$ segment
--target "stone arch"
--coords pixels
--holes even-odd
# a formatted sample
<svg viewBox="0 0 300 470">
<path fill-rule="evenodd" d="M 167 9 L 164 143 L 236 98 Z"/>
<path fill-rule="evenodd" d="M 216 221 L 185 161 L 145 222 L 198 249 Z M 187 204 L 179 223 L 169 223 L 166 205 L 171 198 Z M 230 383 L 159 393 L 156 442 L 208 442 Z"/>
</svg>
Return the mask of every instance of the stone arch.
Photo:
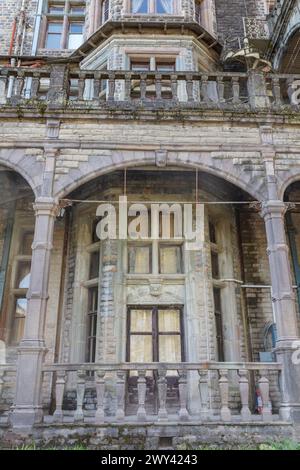
<svg viewBox="0 0 300 470">
<path fill-rule="evenodd" d="M 290 67 L 288 68 L 290 57 L 294 49 L 297 44 L 300 46 L 300 17 L 299 15 L 297 21 L 287 29 L 280 46 L 275 56 L 274 61 L 274 68 L 282 73 L 300 73 L 300 47 L 298 49 L 298 58 L 295 64 L 295 69 Z"/>
<path fill-rule="evenodd" d="M 263 201 L 266 197 L 266 193 L 263 176 L 259 178 L 254 174 L 243 170 L 242 165 L 234 165 L 233 161 L 233 157 L 224 159 L 215 157 L 208 153 L 194 152 L 172 152 L 168 153 L 166 158 L 167 162 L 167 166 L 186 168 L 197 168 L 201 171 L 206 172 L 223 179 L 233 184 L 246 192 L 256 200 Z M 54 186 L 54 197 L 63 198 L 83 184 L 101 175 L 125 168 L 156 165 L 156 151 L 137 152 L 133 151 L 115 151 L 104 157 L 90 156 L 89 161 L 81 164 L 75 169 L 71 169 L 68 174 L 60 176 L 57 180 Z"/>
<path fill-rule="evenodd" d="M 32 190 L 36 198 L 39 194 L 43 175 L 44 166 L 44 162 L 37 162 L 35 156 L 31 155 L 25 155 L 24 149 L 0 149 L 0 165 L 7 168 L 12 170 L 21 175 Z"/>
<path fill-rule="evenodd" d="M 287 189 L 294 183 L 298 181 L 300 181 L 300 174 L 299 170 L 295 170 L 295 172 L 293 173 L 289 172 L 285 179 L 283 180 L 281 185 L 279 188 L 279 196 L 280 200 L 283 200 Z"/>
</svg>

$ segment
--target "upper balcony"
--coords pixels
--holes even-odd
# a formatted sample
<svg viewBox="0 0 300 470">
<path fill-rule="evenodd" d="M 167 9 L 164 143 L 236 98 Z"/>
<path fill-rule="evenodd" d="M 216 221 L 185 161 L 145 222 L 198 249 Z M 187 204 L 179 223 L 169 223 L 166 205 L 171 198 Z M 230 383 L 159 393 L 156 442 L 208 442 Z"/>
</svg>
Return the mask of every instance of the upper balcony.
<svg viewBox="0 0 300 470">
<path fill-rule="evenodd" d="M 102 71 L 70 69 L 64 63 L 36 69 L 22 67 L 18 68 L 4 67 L 0 70 L 0 96 L 1 112 L 33 113 L 42 114 L 59 110 L 65 112 L 86 111 L 90 114 L 109 111 L 122 112 L 162 110 L 184 111 L 213 110 L 245 113 L 268 112 L 294 114 L 299 112 L 299 104 L 297 100 L 300 76 L 269 74 L 253 71 L 245 73 L 205 72 L 164 72 Z"/>
</svg>

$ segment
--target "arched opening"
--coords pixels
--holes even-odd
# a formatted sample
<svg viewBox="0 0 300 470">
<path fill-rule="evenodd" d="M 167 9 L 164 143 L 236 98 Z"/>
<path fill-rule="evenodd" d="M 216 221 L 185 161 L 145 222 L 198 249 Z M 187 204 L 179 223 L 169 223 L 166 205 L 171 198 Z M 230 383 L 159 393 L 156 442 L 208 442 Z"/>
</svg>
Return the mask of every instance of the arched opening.
<svg viewBox="0 0 300 470">
<path fill-rule="evenodd" d="M 34 200 L 34 193 L 24 178 L 14 171 L 1 166 L 0 173 L 1 200 L 0 205 L 0 313 L 0 339 L 6 343 L 6 362 L 16 360 L 16 347 L 22 337 L 27 309 L 27 292 L 29 287 L 31 263 L 31 248 L 34 230 L 34 214 L 32 204 Z"/>
<path fill-rule="evenodd" d="M 281 73 L 292 74 L 300 74 L 300 29 L 297 29 L 292 35 L 289 39 L 284 50 L 282 54 L 281 60 L 280 69 L 279 69 Z"/>
<path fill-rule="evenodd" d="M 61 215 L 65 222 L 64 277 L 61 282 L 64 287 L 62 292 L 58 348 L 56 355 L 59 362 L 84 363 L 193 362 L 210 360 L 220 362 L 259 361 L 267 343 L 264 333 L 273 316 L 269 270 L 264 222 L 251 204 L 253 197 L 231 183 L 211 174 L 190 168 L 170 167 L 132 167 L 108 173 L 86 182 L 65 197 L 66 209 Z M 173 206 L 195 205 L 195 200 L 203 204 L 199 226 L 203 232 L 201 249 L 188 250 L 184 238 L 175 235 L 176 212 Z M 128 226 L 141 232 L 141 221 L 134 222 L 144 211 L 150 236 L 139 238 L 128 237 L 128 229 L 120 236 L 121 222 L 125 213 Z M 169 237 L 163 237 L 163 216 L 152 218 L 151 206 L 163 203 L 171 208 Z M 107 205 L 113 205 L 111 220 L 116 221 L 116 230 L 111 238 L 99 240 L 100 222 L 104 220 L 109 210 Z M 127 401 L 127 413 L 136 413 L 137 374 L 133 373 L 128 376 Z M 150 373 L 146 375 L 148 408 L 151 414 L 157 409 L 157 395 L 155 391 L 155 374 Z M 171 409 L 178 405 L 178 377 L 170 374 L 167 376 L 168 390 L 167 406 Z M 190 390 L 191 409 L 197 407 L 198 382 L 193 383 Z M 67 401 L 72 408 L 73 383 L 69 383 Z M 120 205 L 119 198 L 127 195 L 127 206 Z M 152 237 L 151 228 L 156 225 L 158 237 Z M 105 212 L 96 212 L 101 204 L 106 204 Z M 112 409 L 115 405 L 113 400 L 106 405 Z"/>
</svg>

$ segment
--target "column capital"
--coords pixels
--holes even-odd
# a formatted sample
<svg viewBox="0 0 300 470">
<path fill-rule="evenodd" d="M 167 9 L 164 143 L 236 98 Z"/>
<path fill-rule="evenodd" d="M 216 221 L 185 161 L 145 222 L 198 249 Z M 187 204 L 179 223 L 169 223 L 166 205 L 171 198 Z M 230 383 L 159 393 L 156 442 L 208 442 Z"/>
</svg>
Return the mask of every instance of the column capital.
<svg viewBox="0 0 300 470">
<path fill-rule="evenodd" d="M 265 201 L 261 203 L 260 208 L 260 212 L 262 217 L 265 218 L 275 216 L 279 216 L 283 217 L 288 209 L 288 204 L 287 204 L 280 200 L 268 200 L 270 201 Z"/>
<path fill-rule="evenodd" d="M 58 213 L 60 208 L 58 200 L 50 197 L 38 197 L 33 204 L 33 208 L 36 216 L 39 215 L 46 215 L 54 217 L 56 217 Z"/>
</svg>

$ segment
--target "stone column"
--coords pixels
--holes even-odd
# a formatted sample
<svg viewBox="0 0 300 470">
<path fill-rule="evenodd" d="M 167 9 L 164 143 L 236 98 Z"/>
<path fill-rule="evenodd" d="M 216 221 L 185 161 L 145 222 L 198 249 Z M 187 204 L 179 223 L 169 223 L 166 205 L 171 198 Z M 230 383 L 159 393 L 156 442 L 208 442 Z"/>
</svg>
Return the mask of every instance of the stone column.
<svg viewBox="0 0 300 470">
<path fill-rule="evenodd" d="M 42 420 L 41 388 L 42 382 L 42 365 L 44 356 L 46 351 L 44 335 L 45 319 L 48 296 L 49 270 L 50 266 L 50 257 L 52 246 L 54 223 L 57 212 L 58 206 L 55 200 L 49 197 L 39 197 L 34 204 L 35 216 L 36 218 L 34 239 L 32 247 L 32 258 L 30 288 L 27 295 L 28 301 L 28 311 L 26 316 L 24 336 L 20 343 L 18 350 L 16 389 L 15 400 L 11 415 L 11 422 L 14 427 L 30 427 Z"/>
<path fill-rule="evenodd" d="M 282 397 L 281 412 L 281 417 L 285 419 L 290 419 L 300 422 L 300 365 L 296 365 L 292 357 L 295 350 L 295 341 L 299 340 L 295 303 L 295 297 L 292 285 L 292 278 L 289 257 L 289 250 L 286 239 L 284 219 L 286 210 L 286 206 L 281 200 L 270 200 L 262 204 L 262 215 L 265 221 L 272 288 L 272 298 L 277 327 L 277 332 L 278 336 L 276 350 L 277 360 L 283 364 L 283 370 L 281 376 Z"/>
</svg>

